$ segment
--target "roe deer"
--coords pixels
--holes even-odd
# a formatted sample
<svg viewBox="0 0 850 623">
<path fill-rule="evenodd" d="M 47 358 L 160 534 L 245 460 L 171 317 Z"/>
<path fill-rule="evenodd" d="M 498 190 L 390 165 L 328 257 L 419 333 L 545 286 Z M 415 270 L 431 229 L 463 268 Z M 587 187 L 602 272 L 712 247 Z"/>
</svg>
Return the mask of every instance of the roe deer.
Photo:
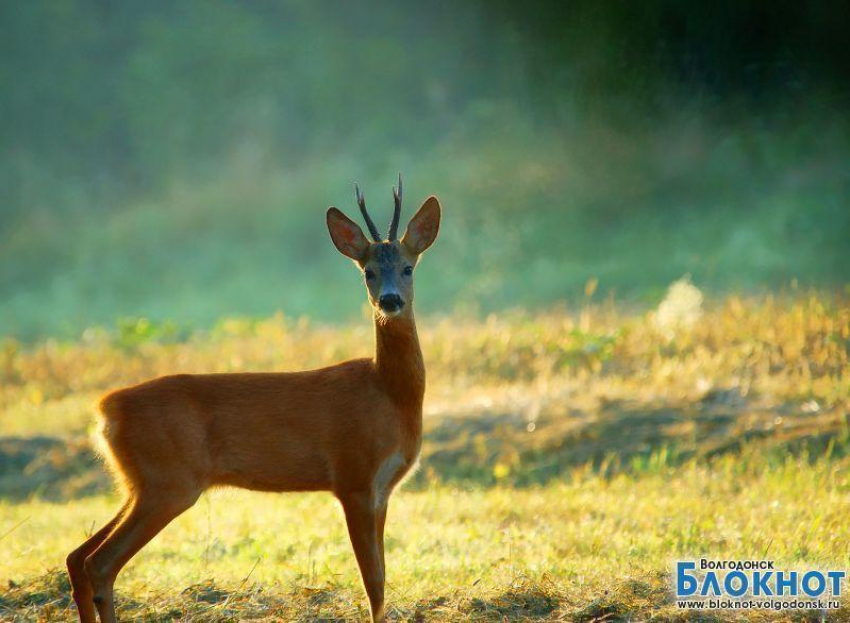
<svg viewBox="0 0 850 623">
<path fill-rule="evenodd" d="M 420 256 L 437 238 L 441 215 L 440 201 L 432 195 L 422 204 L 400 241 L 397 237 L 402 192 L 400 175 L 398 191 L 394 187 L 394 212 L 386 241 L 381 237 L 366 210 L 365 199 L 355 184 L 357 201 L 374 242 L 367 239 L 358 225 L 333 206 L 326 213 L 327 224 L 334 246 L 361 268 L 374 314 L 376 357 L 351 360 L 318 370 L 289 373 L 245 373 L 166 376 L 111 393 L 99 403 L 105 454 L 128 496 L 117 515 L 66 558 L 73 596 L 82 623 L 116 621 L 112 587 L 121 568 L 172 520 L 192 506 L 204 490 L 221 484 L 262 491 L 330 491 L 340 500 L 374 621 L 384 620 L 384 530 L 389 495 L 418 458 L 421 441 L 425 371 L 414 319 L 412 274 Z"/>
</svg>

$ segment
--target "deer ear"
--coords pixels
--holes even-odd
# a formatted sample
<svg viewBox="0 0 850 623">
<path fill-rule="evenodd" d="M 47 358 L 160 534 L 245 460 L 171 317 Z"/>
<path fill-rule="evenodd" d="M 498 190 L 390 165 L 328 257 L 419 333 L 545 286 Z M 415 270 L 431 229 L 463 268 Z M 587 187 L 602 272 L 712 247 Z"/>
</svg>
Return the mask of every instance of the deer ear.
<svg viewBox="0 0 850 623">
<path fill-rule="evenodd" d="M 326 219 L 329 232 L 332 240 L 337 249 L 344 255 L 356 261 L 360 261 L 365 257 L 369 244 L 360 227 L 335 207 L 330 207 L 327 212 Z"/>
<path fill-rule="evenodd" d="M 429 196 L 409 222 L 405 233 L 401 239 L 401 243 L 405 245 L 411 252 L 417 255 L 425 251 L 436 239 L 439 229 L 441 217 L 441 208 L 439 200 L 434 196 Z"/>
</svg>

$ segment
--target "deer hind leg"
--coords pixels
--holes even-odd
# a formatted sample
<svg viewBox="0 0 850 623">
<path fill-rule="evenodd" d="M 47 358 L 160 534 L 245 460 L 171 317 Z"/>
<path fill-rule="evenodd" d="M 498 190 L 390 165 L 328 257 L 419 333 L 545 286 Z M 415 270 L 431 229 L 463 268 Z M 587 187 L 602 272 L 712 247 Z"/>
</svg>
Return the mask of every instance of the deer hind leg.
<svg viewBox="0 0 850 623">
<path fill-rule="evenodd" d="M 373 495 L 365 493 L 355 493 L 341 496 L 340 500 L 344 510 L 350 538 L 369 600 L 373 622 L 384 621 L 384 573 L 382 559 L 382 545 L 378 543 L 377 514 Z"/>
<path fill-rule="evenodd" d="M 93 591 L 93 600 L 102 623 L 116 623 L 113 592 L 114 582 L 119 572 L 134 555 L 176 517 L 193 505 L 200 495 L 200 490 L 195 489 L 178 493 L 174 491 L 148 493 L 144 490 L 138 492 L 130 507 L 114 529 L 85 561 L 84 567 Z"/>
<path fill-rule="evenodd" d="M 94 552 L 112 531 L 125 513 L 130 503 L 129 499 L 122 506 L 118 513 L 106 524 L 91 536 L 75 550 L 69 554 L 66 560 L 67 568 L 72 589 L 72 596 L 76 604 L 81 623 L 96 623 L 96 613 L 93 598 L 93 591 L 84 568 L 85 559 Z"/>
</svg>

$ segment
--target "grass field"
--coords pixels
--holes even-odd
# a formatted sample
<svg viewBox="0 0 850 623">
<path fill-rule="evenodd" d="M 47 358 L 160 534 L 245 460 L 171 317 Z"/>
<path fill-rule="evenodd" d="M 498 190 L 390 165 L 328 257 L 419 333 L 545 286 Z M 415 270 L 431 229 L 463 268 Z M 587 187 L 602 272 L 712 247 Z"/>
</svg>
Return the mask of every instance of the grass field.
<svg viewBox="0 0 850 623">
<path fill-rule="evenodd" d="M 755 299 L 733 298 L 705 303 L 696 289 L 681 281 L 654 311 L 624 309 L 612 302 L 534 314 L 515 312 L 479 318 L 420 318 L 420 329 L 429 375 L 422 468 L 392 499 L 388 524 L 388 601 L 392 620 L 726 620 L 726 613 L 685 614 L 677 609 L 670 591 L 670 564 L 676 559 L 704 555 L 714 558 L 769 558 L 796 568 L 846 566 L 850 551 L 850 423 L 850 308 L 840 295 L 793 292 Z M 92 403 L 104 390 L 167 372 L 291 369 L 312 367 L 371 351 L 369 321 L 338 328 L 278 316 L 262 320 L 226 319 L 210 330 L 189 333 L 137 319 L 89 330 L 76 342 L 45 341 L 26 348 L 7 338 L 0 348 L 0 620 L 69 620 L 75 616 L 63 567 L 65 554 L 114 512 L 119 502 L 91 449 Z M 368 613 L 339 507 L 328 495 L 268 495 L 218 489 L 169 527 L 127 567 L 116 585 L 119 616 L 126 619 L 236 620 L 240 619 L 357 620 Z M 820 620 L 820 612 L 739 614 L 738 620 Z M 847 604 L 827 619 L 850 620 Z"/>
</svg>

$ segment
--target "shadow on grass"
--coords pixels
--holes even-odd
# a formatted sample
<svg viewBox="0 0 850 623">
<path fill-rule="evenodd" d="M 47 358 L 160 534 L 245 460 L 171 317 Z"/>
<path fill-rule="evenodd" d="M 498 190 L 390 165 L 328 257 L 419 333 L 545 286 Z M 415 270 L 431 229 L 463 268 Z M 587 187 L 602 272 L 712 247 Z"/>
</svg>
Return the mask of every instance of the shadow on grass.
<svg viewBox="0 0 850 623">
<path fill-rule="evenodd" d="M 0 437 L 0 498 L 18 502 L 33 497 L 54 501 L 59 501 L 101 493 L 111 488 L 111 479 L 93 450 L 89 438 L 68 439 L 43 436 L 29 437 Z"/>
<path fill-rule="evenodd" d="M 116 604 L 120 618 L 130 620 L 161 621 L 184 620 L 215 621 L 235 621 L 257 618 L 298 621 L 341 621 L 364 620 L 368 617 L 364 596 L 357 591 L 333 585 L 324 587 L 298 587 L 287 590 L 276 590 L 270 586 L 253 585 L 233 591 L 220 587 L 211 579 L 170 595 L 152 595 L 142 601 L 128 597 L 122 590 L 116 594 Z M 389 604 L 389 620 L 421 621 L 460 620 L 495 621 L 549 620 L 560 605 L 560 597 L 529 583 L 490 598 L 448 597 L 442 596 L 416 603 L 410 611 L 402 605 Z M 64 571 L 55 570 L 20 584 L 10 584 L 10 589 L 0 597 L 0 621 L 54 620 L 75 620 L 76 610 L 70 596 L 70 586 Z"/>
<path fill-rule="evenodd" d="M 749 401 L 731 392 L 715 392 L 694 403 L 651 405 L 610 402 L 593 412 L 542 412 L 532 423 L 518 413 L 469 415 L 442 418 L 426 431 L 423 449 L 423 470 L 413 481 L 413 486 L 423 486 L 433 479 L 463 486 L 490 486 L 501 484 L 518 487 L 545 484 L 552 480 L 567 477 L 578 468 L 588 468 L 595 473 L 608 476 L 626 472 L 640 474 L 672 468 L 691 460 L 710 460 L 719 456 L 739 453 L 748 448 L 758 448 L 766 461 L 785 461 L 790 457 L 807 456 L 812 459 L 828 455 L 839 456 L 850 454 L 847 416 L 838 409 L 826 410 L 798 404 L 766 405 L 756 400 Z"/>
<path fill-rule="evenodd" d="M 771 621 L 775 620 L 820 621 L 823 613 L 814 611 L 782 612 L 761 611 L 732 613 L 728 611 L 684 611 L 677 608 L 671 595 L 666 573 L 660 572 L 639 579 L 629 579 L 615 583 L 597 594 L 569 594 L 544 579 L 537 581 L 527 579 L 505 590 L 486 591 L 471 587 L 408 604 L 389 598 L 388 621 L 569 621 L 577 623 L 592 623 L 653 620 L 658 621 Z M 331 584 L 323 587 L 296 586 L 289 588 L 257 584 L 230 589 L 219 586 L 211 579 L 184 589 L 134 598 L 119 589 L 116 599 L 119 618 L 123 620 L 164 621 L 239 621 L 252 619 L 283 621 L 359 621 L 369 618 L 364 596 L 360 590 Z M 8 589 L 0 593 L 0 620 L 14 623 L 33 620 L 76 621 L 76 609 L 70 598 L 70 587 L 64 571 L 54 570 L 20 584 L 10 582 Z M 827 620 L 847 620 L 848 610 L 844 607 Z"/>
<path fill-rule="evenodd" d="M 53 570 L 39 577 L 22 584 L 9 580 L 8 584 L 0 594 L 0 614 L 15 612 L 39 611 L 61 609 L 65 609 L 71 603 L 70 590 L 70 584 L 67 574 L 64 570 Z"/>
<path fill-rule="evenodd" d="M 488 599 L 475 598 L 469 603 L 469 614 L 474 618 L 491 618 L 495 620 L 523 620 L 548 618 L 558 607 L 560 601 L 558 597 L 533 587 L 529 587 L 521 590 L 510 590 L 496 597 Z"/>
<path fill-rule="evenodd" d="M 706 459 L 737 453 L 749 447 L 758 447 L 767 460 L 785 461 L 790 456 L 850 455 L 847 416 L 840 411 L 793 403 L 771 405 L 752 397 L 746 399 L 733 390 L 710 391 L 701 401 L 654 405 L 609 402 L 592 411 L 570 410 L 561 402 L 541 411 L 535 421 L 529 421 L 520 413 L 494 413 L 489 411 L 473 414 L 427 418 L 422 453 L 422 468 L 408 485 L 418 489 L 436 481 L 467 487 L 488 487 L 500 484 L 518 487 L 543 484 L 570 476 L 576 469 L 588 469 L 605 477 L 621 473 L 646 473 L 674 467 L 692 459 Z M 102 493 L 111 487 L 111 481 L 92 450 L 89 438 L 64 439 L 40 436 L 0 438 L 0 499 L 23 500 L 34 496 L 55 501 Z"/>
</svg>

